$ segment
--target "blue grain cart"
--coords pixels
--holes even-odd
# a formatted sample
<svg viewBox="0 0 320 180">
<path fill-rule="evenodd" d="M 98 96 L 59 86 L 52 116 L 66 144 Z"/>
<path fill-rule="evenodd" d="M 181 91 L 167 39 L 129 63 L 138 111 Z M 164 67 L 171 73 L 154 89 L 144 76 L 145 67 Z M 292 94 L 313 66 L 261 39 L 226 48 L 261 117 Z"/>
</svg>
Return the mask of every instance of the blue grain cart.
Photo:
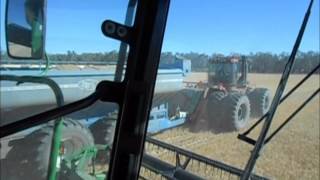
<svg viewBox="0 0 320 180">
<path fill-rule="evenodd" d="M 25 83 L 17 85 L 17 83 L 12 81 L 0 81 L 0 106 L 1 116 L 0 125 L 4 125 L 27 117 L 34 114 L 56 107 L 56 103 L 53 92 L 47 85 L 30 83 Z M 181 125 L 186 121 L 186 112 L 179 111 L 178 105 L 169 104 L 166 99 L 170 98 L 168 94 L 175 93 L 183 89 L 183 73 L 181 69 L 159 69 L 155 89 L 155 98 L 154 105 L 151 111 L 148 129 L 148 133 L 154 133 Z M 76 71 L 50 70 L 46 75 L 55 81 L 61 89 L 65 98 L 65 103 L 70 103 L 85 97 L 94 91 L 99 81 L 104 80 L 113 80 L 115 75 L 111 72 L 101 71 L 92 71 L 88 70 Z M 66 118 L 76 120 L 88 127 L 93 125 L 102 119 L 117 111 L 117 105 L 112 103 L 97 102 L 89 108 L 67 115 Z M 8 142 L 15 139 L 20 139 L 42 127 L 40 126 L 10 136 L 5 138 L 1 139 L 1 158 L 5 157 L 10 148 Z M 40 71 L 36 70 L 12 70 L 10 71 L 2 71 L 1 75 L 40 76 Z M 161 95 L 162 99 L 156 99 Z"/>
<path fill-rule="evenodd" d="M 174 59 L 170 60 L 168 60 L 160 61 L 160 63 L 159 67 L 162 69 L 181 69 L 183 73 L 184 77 L 185 76 L 190 73 L 191 73 L 191 60 L 189 60 L 183 57 L 179 56 L 175 56 Z"/>
</svg>

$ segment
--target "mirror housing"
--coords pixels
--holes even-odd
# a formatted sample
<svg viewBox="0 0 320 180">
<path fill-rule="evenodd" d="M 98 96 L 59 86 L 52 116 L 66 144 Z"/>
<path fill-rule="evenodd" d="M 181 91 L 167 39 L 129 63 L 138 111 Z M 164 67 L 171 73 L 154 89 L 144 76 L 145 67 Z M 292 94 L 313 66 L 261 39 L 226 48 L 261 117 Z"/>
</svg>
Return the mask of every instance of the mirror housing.
<svg viewBox="0 0 320 180">
<path fill-rule="evenodd" d="M 12 58 L 19 59 L 40 59 L 44 57 L 45 53 L 45 43 L 46 21 L 46 0 L 7 0 L 6 9 L 6 17 L 5 22 L 6 28 L 6 39 L 7 51 L 8 55 Z"/>
</svg>

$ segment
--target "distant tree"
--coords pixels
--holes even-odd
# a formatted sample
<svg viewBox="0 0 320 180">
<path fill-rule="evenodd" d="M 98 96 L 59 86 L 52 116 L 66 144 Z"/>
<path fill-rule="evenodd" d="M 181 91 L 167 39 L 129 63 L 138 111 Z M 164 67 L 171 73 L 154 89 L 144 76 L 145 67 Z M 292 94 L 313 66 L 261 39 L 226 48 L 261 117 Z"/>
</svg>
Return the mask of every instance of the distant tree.
<svg viewBox="0 0 320 180">
<path fill-rule="evenodd" d="M 284 52 L 276 54 L 269 52 L 257 52 L 255 53 L 250 53 L 246 55 L 249 61 L 250 72 L 259 73 L 282 73 L 282 72 L 289 57 L 288 53 Z M 65 53 L 59 53 L 49 54 L 50 63 L 61 62 L 61 61 L 66 62 L 74 63 L 81 62 L 97 62 L 114 63 L 118 61 L 118 51 L 103 52 L 89 53 L 78 53 L 74 51 L 70 50 Z M 216 53 L 211 55 L 209 55 L 202 53 L 192 52 L 184 53 L 162 52 L 161 54 L 160 63 L 171 64 L 175 62 L 176 56 L 179 56 L 191 60 L 192 71 L 206 72 L 209 59 L 214 58 L 218 56 L 224 56 L 226 55 Z M 319 64 L 320 62 L 319 52 L 310 51 L 306 52 L 298 52 L 296 56 L 296 62 L 292 70 L 292 73 L 307 73 Z M 10 59 L 5 51 L 1 49 L 1 60 L 8 60 Z"/>
</svg>

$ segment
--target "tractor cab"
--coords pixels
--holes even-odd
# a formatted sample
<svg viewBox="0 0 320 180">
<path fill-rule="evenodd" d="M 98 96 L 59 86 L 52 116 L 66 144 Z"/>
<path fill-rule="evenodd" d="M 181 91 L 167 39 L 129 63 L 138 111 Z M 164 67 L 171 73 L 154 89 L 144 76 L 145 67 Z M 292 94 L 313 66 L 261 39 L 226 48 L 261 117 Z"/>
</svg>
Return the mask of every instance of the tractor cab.
<svg viewBox="0 0 320 180">
<path fill-rule="evenodd" d="M 234 87 L 246 87 L 247 83 L 247 76 L 248 68 L 246 59 L 244 56 L 240 57 L 236 56 L 233 56 L 229 57 L 220 57 L 213 59 L 209 61 L 208 72 L 208 82 L 209 86 L 222 86 L 228 89 Z"/>
</svg>

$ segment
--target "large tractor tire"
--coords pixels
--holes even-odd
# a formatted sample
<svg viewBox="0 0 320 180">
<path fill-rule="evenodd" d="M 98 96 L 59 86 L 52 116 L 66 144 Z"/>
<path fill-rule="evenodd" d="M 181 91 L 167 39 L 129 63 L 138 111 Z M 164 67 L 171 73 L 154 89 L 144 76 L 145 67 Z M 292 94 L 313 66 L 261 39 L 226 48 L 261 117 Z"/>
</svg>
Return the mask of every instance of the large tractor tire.
<svg viewBox="0 0 320 180">
<path fill-rule="evenodd" d="M 54 125 L 48 125 L 44 127 L 31 133 L 21 140 L 16 141 L 12 143 L 12 148 L 6 157 L 7 166 L 8 166 L 7 180 L 18 180 L 22 179 L 43 180 L 47 178 L 48 168 L 49 164 L 49 160 L 51 149 L 53 130 Z M 94 141 L 92 136 L 89 130 L 77 121 L 71 120 L 63 120 L 62 136 L 62 140 L 61 144 L 64 152 L 63 156 L 67 156 L 81 151 L 81 149 L 94 146 Z M 63 169 L 59 170 L 63 172 Z"/>
<path fill-rule="evenodd" d="M 207 111 L 208 115 L 208 119 L 210 122 L 210 128 L 215 130 L 219 130 L 221 127 L 221 119 L 223 119 L 223 115 L 222 110 L 223 112 L 223 108 L 221 105 L 222 101 L 225 97 L 226 96 L 224 92 L 219 91 L 215 91 L 211 93 L 210 94 L 208 97 Z"/>
<path fill-rule="evenodd" d="M 223 128 L 226 130 L 232 131 L 239 130 L 247 125 L 248 122 L 250 117 L 250 103 L 248 98 L 246 95 L 242 95 L 238 93 L 231 93 L 226 97 L 224 98 L 222 106 L 224 110 L 222 111 L 223 113 Z"/>
<path fill-rule="evenodd" d="M 97 161 L 100 163 L 108 163 L 108 162 L 110 159 L 110 151 L 112 147 L 114 136 L 115 132 L 116 120 L 115 118 L 107 117 L 102 119 L 101 119 L 92 124 L 89 128 L 91 132 L 93 135 L 95 144 L 106 145 L 107 147 L 106 151 L 98 151 L 97 157 Z"/>
<path fill-rule="evenodd" d="M 266 113 L 267 113 L 270 107 L 271 101 L 271 91 L 265 88 L 258 88 L 256 89 L 255 89 L 251 92 L 248 95 L 250 101 L 251 107 L 251 116 L 257 118 L 261 117 L 262 116 Z"/>
</svg>

